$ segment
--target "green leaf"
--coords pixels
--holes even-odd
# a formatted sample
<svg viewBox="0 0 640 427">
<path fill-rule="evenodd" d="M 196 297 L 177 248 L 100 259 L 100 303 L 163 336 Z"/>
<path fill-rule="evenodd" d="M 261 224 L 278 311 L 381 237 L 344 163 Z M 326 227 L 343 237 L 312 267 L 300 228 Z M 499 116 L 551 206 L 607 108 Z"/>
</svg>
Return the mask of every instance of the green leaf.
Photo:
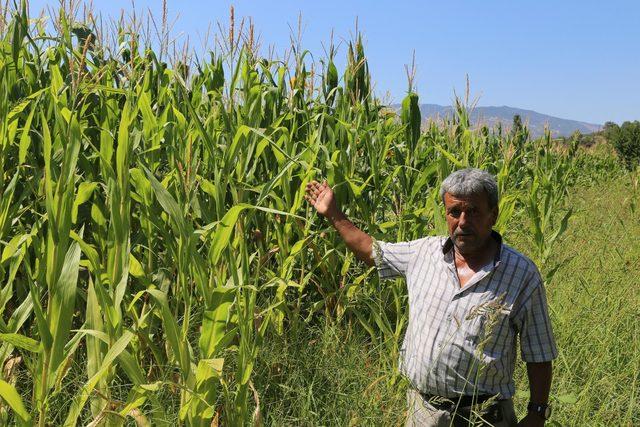
<svg viewBox="0 0 640 427">
<path fill-rule="evenodd" d="M 97 372 L 89 379 L 74 398 L 64 424 L 65 427 L 71 427 L 76 425 L 77 419 L 96 384 L 103 377 L 114 361 L 126 348 L 134 335 L 131 331 L 125 331 L 122 335 L 111 347 L 104 357 L 101 365 Z"/>
<path fill-rule="evenodd" d="M 108 337 L 105 333 L 106 342 L 101 342 L 99 337 L 89 335 L 85 338 L 86 350 L 86 369 L 88 377 L 90 378 L 97 373 L 102 363 L 103 354 L 106 350 L 108 342 Z M 86 318 L 86 323 L 87 327 L 95 331 L 97 335 L 102 334 L 104 323 L 102 319 L 102 315 L 92 280 L 89 277 L 89 283 L 87 291 Z M 99 398 L 95 398 L 91 405 L 92 413 L 94 417 L 99 413 L 102 403 Z M 105 392 L 106 385 L 103 379 L 97 387 L 101 392 Z"/>
<path fill-rule="evenodd" d="M 52 290 L 51 304 L 48 308 L 48 316 L 51 333 L 53 340 L 51 353 L 50 372 L 55 372 L 62 361 L 64 357 L 64 348 L 67 342 L 69 335 L 72 321 L 75 311 L 75 301 L 79 268 L 79 263 L 81 251 L 77 242 L 73 242 L 70 246 L 65 258 L 61 274 Z"/>
<path fill-rule="evenodd" d="M 162 385 L 162 382 L 160 381 L 156 381 L 156 382 L 145 384 L 140 384 L 139 387 L 147 391 L 158 391 Z"/>
<path fill-rule="evenodd" d="M 20 334 L 14 333 L 0 333 L 0 341 L 6 342 L 14 346 L 30 352 L 37 353 L 39 350 L 39 342 L 29 337 Z"/>
<path fill-rule="evenodd" d="M 43 346 L 44 346 L 45 350 L 50 351 L 53 341 L 52 335 L 45 317 L 42 306 L 39 300 L 39 292 L 31 276 L 29 274 L 28 280 L 30 291 L 29 293 L 33 303 L 33 308 L 36 318 L 36 322 Z"/>
<path fill-rule="evenodd" d="M 253 370 L 254 361 L 253 360 L 249 360 L 245 365 L 243 369 L 243 373 L 242 376 L 240 383 L 242 385 L 247 384 L 250 378 L 251 378 L 251 374 Z"/>
<path fill-rule="evenodd" d="M 152 295 L 160 307 L 165 334 L 171 348 L 180 365 L 181 371 L 184 378 L 190 371 L 190 364 L 188 351 L 184 346 L 186 345 L 185 341 L 178 331 L 180 331 L 178 324 L 169 307 L 166 294 L 160 290 L 154 289 L 150 289 L 146 291 Z"/>
<path fill-rule="evenodd" d="M 572 405 L 577 403 L 579 399 L 576 395 L 572 393 L 567 393 L 569 394 L 564 394 L 557 397 L 557 399 L 560 403 Z"/>
<path fill-rule="evenodd" d="M 308 237 L 297 241 L 292 247 L 290 251 L 289 256 L 293 256 L 295 255 L 302 250 L 305 244 L 310 237 Z"/>
<path fill-rule="evenodd" d="M 231 287 L 220 287 L 214 289 L 212 299 L 212 310 L 205 310 L 203 314 L 202 329 L 199 341 L 199 345 L 203 358 L 210 358 L 216 355 L 220 350 L 219 345 L 225 335 L 230 309 L 235 296 L 235 289 Z"/>
<path fill-rule="evenodd" d="M 261 207 L 243 203 L 232 207 L 224 216 L 217 226 L 215 233 L 211 237 L 212 242 L 210 262 L 215 266 L 219 261 L 223 251 L 224 251 L 230 242 L 234 227 L 241 212 L 247 209 L 255 209 L 270 213 L 294 217 L 306 221 L 306 219 L 297 215 L 269 208 Z"/>
<path fill-rule="evenodd" d="M 78 187 L 78 188 L 72 212 L 72 222 L 76 224 L 77 217 L 78 207 L 89 200 L 95 189 L 97 188 L 98 184 L 97 182 L 81 182 Z"/>
<path fill-rule="evenodd" d="M 31 94 L 18 104 L 12 108 L 10 112 L 7 115 L 7 122 L 11 122 L 17 116 L 31 103 L 31 101 L 50 88 L 46 87 Z M 35 111 L 35 106 L 34 109 Z"/>
<path fill-rule="evenodd" d="M 129 272 L 133 277 L 138 278 L 142 278 L 146 277 L 146 273 L 145 273 L 144 269 L 140 263 L 134 256 L 134 255 L 130 253 L 129 256 Z"/>
<path fill-rule="evenodd" d="M 33 117 L 36 110 L 37 103 L 35 104 L 30 113 L 25 123 L 20 139 L 19 146 L 19 151 L 18 162 L 21 166 L 25 162 L 27 153 L 29 149 L 31 143 L 30 130 Z"/>
<path fill-rule="evenodd" d="M 142 114 L 144 123 L 145 126 L 149 126 L 151 129 L 155 129 L 157 126 L 157 121 L 152 109 L 150 101 L 147 92 L 142 92 L 138 98 L 138 105 Z"/>
<path fill-rule="evenodd" d="M 27 411 L 21 398 L 16 389 L 10 384 L 0 379 L 0 396 L 11 408 L 14 412 L 19 418 L 22 423 L 26 425 L 30 424 L 31 420 L 31 416 Z"/>
<path fill-rule="evenodd" d="M 165 188 L 145 166 L 143 168 L 147 175 L 158 201 L 163 208 L 169 215 L 173 222 L 177 227 L 181 235 L 186 238 L 191 234 L 190 229 L 185 220 L 181 209 L 175 200 Z"/>
<path fill-rule="evenodd" d="M 443 148 L 440 144 L 435 144 L 434 147 L 442 154 L 452 163 L 457 167 L 459 168 L 463 168 L 464 164 L 459 160 L 451 153 Z"/>
<path fill-rule="evenodd" d="M 22 245 L 30 236 L 25 234 L 26 235 L 18 235 L 14 236 L 4 248 L 2 252 L 2 257 L 1 255 L 0 263 L 4 263 L 15 255 Z"/>
<path fill-rule="evenodd" d="M 18 180 L 20 174 L 19 169 L 13 176 L 13 177 L 7 186 L 3 190 L 2 194 L 0 198 L 0 236 L 2 236 L 2 232 L 6 229 L 9 221 L 14 220 L 11 217 L 11 212 L 10 210 Z"/>
</svg>

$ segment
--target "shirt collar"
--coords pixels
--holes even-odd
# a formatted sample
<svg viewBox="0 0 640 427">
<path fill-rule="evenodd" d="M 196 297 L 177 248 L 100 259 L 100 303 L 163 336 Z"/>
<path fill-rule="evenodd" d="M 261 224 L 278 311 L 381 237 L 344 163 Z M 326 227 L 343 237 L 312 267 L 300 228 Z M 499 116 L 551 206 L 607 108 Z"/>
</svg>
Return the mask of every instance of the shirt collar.
<svg viewBox="0 0 640 427">
<path fill-rule="evenodd" d="M 498 249 L 495 256 L 494 261 L 494 265 L 498 264 L 501 258 L 501 254 L 502 250 L 503 242 L 502 236 L 496 231 L 492 229 L 491 236 L 498 244 Z M 453 242 L 449 236 L 445 241 L 442 246 L 442 252 L 446 255 L 453 247 Z"/>
</svg>

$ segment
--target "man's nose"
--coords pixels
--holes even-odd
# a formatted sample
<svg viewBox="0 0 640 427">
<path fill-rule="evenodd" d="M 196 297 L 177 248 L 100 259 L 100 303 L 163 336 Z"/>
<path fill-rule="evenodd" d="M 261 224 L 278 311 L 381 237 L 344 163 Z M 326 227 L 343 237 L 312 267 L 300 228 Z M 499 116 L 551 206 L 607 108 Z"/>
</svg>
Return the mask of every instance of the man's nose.
<svg viewBox="0 0 640 427">
<path fill-rule="evenodd" d="M 461 227 L 465 225 L 468 218 L 465 212 L 462 212 L 459 217 L 458 220 L 458 226 Z"/>
</svg>

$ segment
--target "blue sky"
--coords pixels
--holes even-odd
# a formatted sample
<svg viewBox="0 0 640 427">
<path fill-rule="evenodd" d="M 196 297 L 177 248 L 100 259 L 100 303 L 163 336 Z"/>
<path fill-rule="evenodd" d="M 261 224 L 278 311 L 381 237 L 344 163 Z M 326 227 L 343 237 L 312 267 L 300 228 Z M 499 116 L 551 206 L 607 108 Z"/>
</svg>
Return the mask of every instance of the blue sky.
<svg viewBox="0 0 640 427">
<path fill-rule="evenodd" d="M 400 101 L 408 89 L 404 65 L 409 63 L 415 49 L 417 69 L 417 89 L 422 103 L 450 104 L 455 92 L 464 94 L 466 74 L 470 79 L 472 96 L 479 97 L 478 105 L 506 105 L 534 110 L 559 117 L 603 124 L 607 120 L 618 122 L 640 119 L 640 2 L 612 0 L 608 2 L 587 0 L 577 1 L 520 0 L 452 1 L 288 1 L 169 0 L 169 15 L 177 18 L 173 33 L 187 35 L 196 46 L 211 23 L 228 21 L 230 4 L 234 5 L 237 19 L 251 16 L 264 47 L 271 45 L 281 53 L 288 47 L 292 28 L 297 28 L 298 14 L 302 13 L 302 44 L 318 59 L 323 56 L 322 43 L 327 44 L 333 29 L 335 41 L 347 40 L 354 32 L 356 17 L 364 38 L 371 73 L 378 95 L 389 93 L 393 101 Z M 131 0 L 93 0 L 94 8 L 104 14 L 118 16 L 121 9 L 131 12 Z M 162 2 L 158 0 L 135 0 L 137 10 L 151 9 L 159 17 Z M 30 0 L 31 11 L 59 4 L 59 1 Z M 344 57 L 346 49 L 343 42 L 338 55 Z"/>
</svg>

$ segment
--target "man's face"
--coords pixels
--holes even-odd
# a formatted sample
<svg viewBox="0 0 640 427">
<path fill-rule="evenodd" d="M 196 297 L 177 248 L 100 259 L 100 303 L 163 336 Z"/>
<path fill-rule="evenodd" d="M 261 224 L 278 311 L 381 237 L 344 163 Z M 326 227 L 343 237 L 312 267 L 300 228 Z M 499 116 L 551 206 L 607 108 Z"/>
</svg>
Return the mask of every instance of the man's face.
<svg viewBox="0 0 640 427">
<path fill-rule="evenodd" d="M 492 229 L 496 222 L 498 214 L 498 209 L 489 207 L 488 195 L 484 194 L 478 194 L 470 196 L 460 197 L 445 193 L 444 198 L 445 209 L 449 235 L 457 249 L 463 254 L 469 254 L 485 248 L 487 241 L 490 237 Z"/>
</svg>

